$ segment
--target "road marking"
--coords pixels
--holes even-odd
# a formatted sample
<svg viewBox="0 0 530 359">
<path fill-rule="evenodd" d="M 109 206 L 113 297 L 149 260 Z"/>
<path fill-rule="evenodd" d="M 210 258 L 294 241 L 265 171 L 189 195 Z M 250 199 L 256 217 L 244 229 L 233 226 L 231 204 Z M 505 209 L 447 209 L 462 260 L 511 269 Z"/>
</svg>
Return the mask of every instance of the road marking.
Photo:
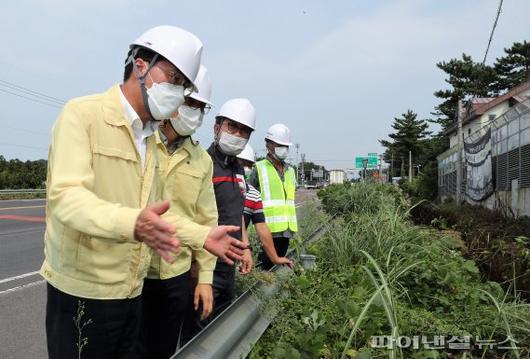
<svg viewBox="0 0 530 359">
<path fill-rule="evenodd" d="M 39 274 L 39 271 L 33 271 L 35 272 L 31 272 L 20 275 L 7 278 L 0 280 L 0 284 L 5 283 L 16 280 L 28 277 L 34 275 Z"/>
<path fill-rule="evenodd" d="M 2 291 L 0 291 L 0 296 L 10 293 L 15 292 L 20 290 L 25 289 L 41 284 L 45 282 L 45 280 L 38 280 L 40 281 L 33 282 L 19 286 Z"/>
<path fill-rule="evenodd" d="M 44 208 L 45 206 L 46 205 L 42 205 L 38 206 L 30 206 L 12 207 L 8 207 L 0 208 L 0 211 L 11 210 L 22 209 L 39 208 Z"/>
<path fill-rule="evenodd" d="M 45 221 L 45 217 L 30 216 L 14 215 L 0 215 L 0 219 L 14 220 L 17 221 L 33 222 L 37 222 L 44 223 Z"/>
</svg>

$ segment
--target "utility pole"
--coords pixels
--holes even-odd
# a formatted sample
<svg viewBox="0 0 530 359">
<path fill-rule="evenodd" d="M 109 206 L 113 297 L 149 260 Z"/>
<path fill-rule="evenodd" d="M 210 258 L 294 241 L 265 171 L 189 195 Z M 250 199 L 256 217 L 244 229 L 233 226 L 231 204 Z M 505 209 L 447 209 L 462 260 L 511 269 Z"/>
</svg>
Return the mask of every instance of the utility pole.
<svg viewBox="0 0 530 359">
<path fill-rule="evenodd" d="M 390 167 L 389 182 L 392 183 L 392 178 L 394 175 L 394 159 L 393 152 L 391 152 L 391 163 Z"/>
<path fill-rule="evenodd" d="M 456 196 L 455 194 L 456 203 L 459 205 L 461 201 L 462 173 L 462 157 L 463 139 L 462 122 L 462 118 L 461 114 L 462 110 L 462 100 L 459 99 L 457 109 L 457 120 L 458 128 L 457 135 L 458 139 L 457 146 L 457 154 L 456 185 Z"/>
<path fill-rule="evenodd" d="M 305 183 L 305 172 L 304 167 L 305 159 L 305 155 L 303 152 L 301 155 L 301 163 L 302 179 L 302 185 L 306 184 Z"/>
<path fill-rule="evenodd" d="M 296 152 L 296 165 L 295 170 L 296 168 L 296 174 L 297 182 L 301 181 L 300 180 L 299 175 L 299 165 L 300 167 L 299 158 L 299 148 L 301 146 L 297 143 L 295 144 Z"/>
<path fill-rule="evenodd" d="M 381 155 L 379 155 L 379 175 L 378 179 L 380 183 L 384 182 L 382 180 L 382 160 L 383 156 Z"/>
<path fill-rule="evenodd" d="M 412 151 L 409 150 L 409 182 L 412 182 L 413 171 L 412 168 Z"/>
</svg>

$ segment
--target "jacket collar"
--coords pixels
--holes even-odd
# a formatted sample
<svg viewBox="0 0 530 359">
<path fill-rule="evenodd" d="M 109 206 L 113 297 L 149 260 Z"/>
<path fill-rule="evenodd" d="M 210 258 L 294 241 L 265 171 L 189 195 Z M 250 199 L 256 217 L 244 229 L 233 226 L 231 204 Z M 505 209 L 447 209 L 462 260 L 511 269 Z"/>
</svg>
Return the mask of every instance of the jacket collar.
<svg viewBox="0 0 530 359">
<path fill-rule="evenodd" d="M 113 86 L 103 94 L 103 105 L 104 119 L 108 124 L 116 126 L 126 126 L 128 122 L 125 116 L 124 109 L 121 102 L 120 95 L 121 90 L 118 84 Z"/>
<path fill-rule="evenodd" d="M 220 151 L 214 141 L 210 146 L 208 150 L 208 152 L 212 157 L 221 167 L 226 168 L 230 166 L 238 165 L 237 158 L 234 156 L 230 156 L 226 155 Z"/>
</svg>

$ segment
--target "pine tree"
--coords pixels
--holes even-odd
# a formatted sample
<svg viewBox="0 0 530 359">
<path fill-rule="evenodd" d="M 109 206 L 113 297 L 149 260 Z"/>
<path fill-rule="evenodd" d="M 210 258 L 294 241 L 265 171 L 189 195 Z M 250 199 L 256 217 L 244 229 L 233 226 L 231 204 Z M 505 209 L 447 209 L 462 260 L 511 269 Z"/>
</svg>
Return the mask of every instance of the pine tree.
<svg viewBox="0 0 530 359">
<path fill-rule="evenodd" d="M 429 122 L 437 123 L 442 127 L 442 131 L 451 126 L 454 120 L 459 99 L 466 99 L 473 96 L 486 97 L 494 96 L 498 94 L 497 86 L 498 82 L 498 77 L 494 69 L 490 66 L 475 62 L 470 56 L 463 53 L 461 59 L 452 59 L 447 62 L 444 61 L 437 63 L 437 67 L 444 71 L 449 76 L 445 81 L 453 88 L 437 91 L 433 94 L 444 101 L 435 107 L 435 112 L 431 113 L 437 118 Z"/>
<path fill-rule="evenodd" d="M 426 120 L 417 119 L 417 114 L 410 109 L 399 118 L 394 118 L 394 122 L 391 127 L 396 131 L 388 135 L 393 141 L 380 140 L 381 145 L 386 148 L 384 158 L 386 162 L 390 162 L 393 157 L 394 161 L 394 169 L 398 168 L 406 162 L 408 167 L 409 150 L 415 159 L 420 156 L 422 151 L 422 141 L 432 133 L 428 129 L 428 124 Z M 402 177 L 406 173 L 401 173 Z M 397 172 L 394 170 L 393 175 Z"/>
<path fill-rule="evenodd" d="M 510 90 L 512 88 L 526 81 L 530 80 L 530 42 L 524 41 L 522 43 L 516 42 L 509 48 L 504 49 L 506 55 L 500 58 L 497 58 L 494 67 L 499 77 L 496 89 L 501 92 Z"/>
</svg>

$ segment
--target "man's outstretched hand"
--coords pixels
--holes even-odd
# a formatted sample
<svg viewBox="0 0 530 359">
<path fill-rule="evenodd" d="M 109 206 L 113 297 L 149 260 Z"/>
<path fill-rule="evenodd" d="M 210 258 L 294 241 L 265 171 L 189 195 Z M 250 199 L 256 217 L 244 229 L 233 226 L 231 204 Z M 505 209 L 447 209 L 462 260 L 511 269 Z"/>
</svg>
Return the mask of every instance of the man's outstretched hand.
<svg viewBox="0 0 530 359">
<path fill-rule="evenodd" d="M 233 266 L 234 261 L 242 260 L 243 250 L 248 248 L 248 245 L 230 236 L 228 233 L 237 232 L 241 228 L 237 226 L 233 226 L 221 225 L 223 226 L 218 226 L 211 229 L 204 244 L 204 249 L 216 256 L 220 258 L 226 263 Z"/>
<path fill-rule="evenodd" d="M 167 262 L 172 263 L 175 259 L 175 254 L 179 251 L 180 243 L 176 236 L 176 230 L 175 226 L 164 220 L 160 217 L 169 209 L 169 201 L 161 202 L 146 206 L 140 213 L 136 221 L 134 233 L 134 238 L 138 241 L 143 242 L 159 254 Z"/>
</svg>

